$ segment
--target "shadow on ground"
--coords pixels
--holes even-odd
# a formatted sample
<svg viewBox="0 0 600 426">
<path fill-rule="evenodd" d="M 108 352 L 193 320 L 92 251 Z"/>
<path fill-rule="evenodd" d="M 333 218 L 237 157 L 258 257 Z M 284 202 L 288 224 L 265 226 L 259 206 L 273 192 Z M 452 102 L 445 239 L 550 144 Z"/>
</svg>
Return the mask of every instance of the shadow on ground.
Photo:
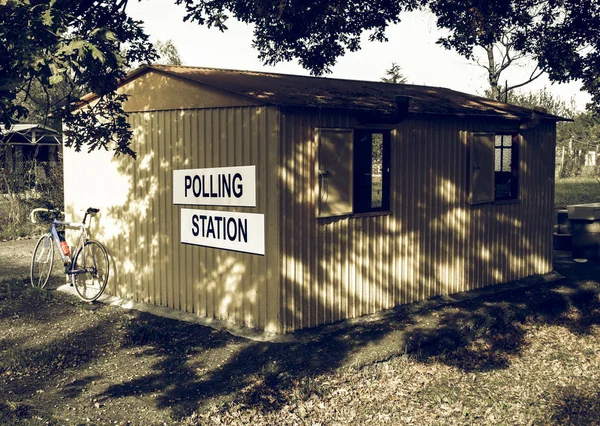
<svg viewBox="0 0 600 426">
<path fill-rule="evenodd" d="M 487 371 L 508 368 L 511 356 L 520 354 L 526 345 L 522 327 L 524 323 L 560 325 L 577 334 L 588 334 L 593 326 L 600 324 L 600 302 L 599 263 L 576 264 L 558 255 L 555 268 L 567 278 L 548 283 L 538 279 L 476 292 L 454 304 L 440 299 L 394 309 L 379 315 L 293 334 L 293 340 L 285 343 L 256 342 L 233 336 L 226 332 L 137 312 L 126 312 L 113 307 L 92 305 L 66 307 L 62 317 L 78 315 L 82 310 L 100 319 L 85 329 L 66 331 L 42 347 L 24 337 L 3 340 L 3 349 L 8 345 L 35 352 L 18 368 L 36 368 L 46 373 L 37 377 L 35 384 L 18 388 L 10 382 L 11 390 L 24 396 L 42 385 L 59 386 L 66 367 L 87 373 L 60 389 L 64 397 L 75 397 L 90 383 L 106 379 L 107 370 L 90 369 L 105 357 L 124 357 L 117 368 L 130 369 L 91 396 L 99 404 L 144 395 L 153 395 L 151 402 L 177 420 L 186 417 L 213 398 L 250 405 L 260 410 L 275 410 L 287 403 L 291 394 L 319 392 L 310 382 L 317 376 L 339 369 L 357 369 L 411 352 L 426 364 L 433 357 L 465 371 Z M 557 407 L 556 418 L 573 422 L 584 418 L 575 406 L 584 407 L 586 398 L 598 398 L 564 389 L 565 407 Z M 34 324 L 42 320 L 49 321 L 40 303 L 35 312 L 22 314 L 21 322 Z M 0 320 L 7 321 L 17 312 L 4 307 L 0 309 Z M 457 350 L 464 351 L 466 357 L 436 357 L 441 354 Z M 12 368 L 0 355 L 0 374 Z M 14 306 L 27 311 L 23 303 Z"/>
<path fill-rule="evenodd" d="M 577 279 L 565 279 L 551 284 L 539 283 L 522 288 L 495 289 L 502 291 L 454 304 L 430 302 L 396 309 L 377 318 L 373 317 L 341 326 L 330 326 L 293 334 L 297 341 L 288 343 L 263 343 L 249 342 L 220 332 L 207 338 L 206 329 L 173 321 L 157 321 L 155 317 L 141 314 L 129 324 L 127 331 L 127 345 L 144 346 L 146 350 L 140 356 L 160 355 L 160 359 L 145 376 L 139 379 L 110 387 L 103 393 L 102 397 L 115 398 L 141 391 L 150 392 L 160 389 L 163 395 L 156 402 L 161 407 L 170 407 L 177 416 L 188 415 L 208 398 L 227 395 L 265 410 L 276 409 L 287 402 L 285 395 L 301 381 L 338 368 L 358 368 L 408 353 L 416 353 L 425 363 L 430 357 L 460 348 L 470 352 L 468 359 L 476 361 L 466 365 L 456 364 L 455 358 L 451 361 L 455 366 L 468 371 L 484 371 L 508 367 L 509 355 L 518 354 L 523 348 L 523 333 L 520 325 L 527 321 L 543 324 L 559 324 L 578 334 L 587 334 L 592 325 L 600 324 L 600 283 Z M 599 265 L 591 263 L 570 271 L 584 275 L 600 270 Z M 486 343 L 476 348 L 466 346 L 477 337 Z"/>
</svg>

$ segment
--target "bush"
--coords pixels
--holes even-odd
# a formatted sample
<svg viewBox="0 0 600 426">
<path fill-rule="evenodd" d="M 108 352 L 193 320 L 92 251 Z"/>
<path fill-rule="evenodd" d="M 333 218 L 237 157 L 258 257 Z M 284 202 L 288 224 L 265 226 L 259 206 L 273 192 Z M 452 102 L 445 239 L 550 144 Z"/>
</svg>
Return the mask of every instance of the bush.
<svg viewBox="0 0 600 426">
<path fill-rule="evenodd" d="M 4 225 L 0 231 L 0 239 L 12 239 L 37 235 L 43 227 L 30 223 L 29 216 L 31 210 L 37 207 L 64 210 L 63 173 L 61 162 L 40 162 L 33 160 L 28 160 L 17 164 L 12 170 L 0 168 L 0 220 Z"/>
</svg>

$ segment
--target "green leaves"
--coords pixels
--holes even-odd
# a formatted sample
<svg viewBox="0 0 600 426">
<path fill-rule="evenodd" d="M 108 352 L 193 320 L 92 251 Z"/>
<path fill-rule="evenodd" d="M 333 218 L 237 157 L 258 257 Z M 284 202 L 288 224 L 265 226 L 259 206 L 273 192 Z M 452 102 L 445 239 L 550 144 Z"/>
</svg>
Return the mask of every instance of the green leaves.
<svg viewBox="0 0 600 426">
<path fill-rule="evenodd" d="M 135 62 L 148 62 L 155 56 L 151 45 L 140 23 L 133 20 L 126 15 L 123 2 L 70 1 L 40 0 L 35 2 L 0 0 L 0 40 L 7 40 L 0 44 L 0 123 L 7 126 L 33 114 L 36 120 L 47 121 L 49 115 L 62 118 L 78 130 L 70 135 L 70 142 L 78 147 L 85 146 L 95 149 L 114 145 L 117 153 L 134 154 L 129 147 L 130 135 L 122 106 L 123 98 L 114 94 L 120 80 L 125 76 L 126 70 Z M 76 113 L 74 102 L 82 93 L 93 91 L 101 97 L 109 96 L 111 101 L 99 102 L 94 109 L 94 114 L 103 119 L 102 124 L 91 114 Z M 123 44 L 130 46 L 126 57 L 119 54 Z"/>
<path fill-rule="evenodd" d="M 72 40 L 65 43 L 61 44 L 56 53 L 57 55 L 62 57 L 69 56 L 77 55 L 79 60 L 83 60 L 86 54 L 90 54 L 92 58 L 101 62 L 103 64 L 106 58 L 103 52 L 99 49 L 97 45 L 88 41 L 79 39 L 80 40 Z"/>
<path fill-rule="evenodd" d="M 186 7 L 186 20 L 224 30 L 226 20 L 231 17 L 255 26 L 253 44 L 258 51 L 259 58 L 267 65 L 297 59 L 303 67 L 318 75 L 329 72 L 340 56 L 361 48 L 361 36 L 368 34 L 370 40 L 386 41 L 385 32 L 389 25 L 400 22 L 403 12 L 418 9 L 431 11 L 436 17 L 438 28 L 446 30 L 447 34 L 438 40 L 441 45 L 471 59 L 475 48 L 492 45 L 500 41 L 507 33 L 511 33 L 511 47 L 518 56 L 528 55 L 540 64 L 554 82 L 580 80 L 585 90 L 592 94 L 596 108 L 600 111 L 600 0 L 452 0 L 329 0 L 286 1 L 276 0 L 175 0 Z"/>
</svg>

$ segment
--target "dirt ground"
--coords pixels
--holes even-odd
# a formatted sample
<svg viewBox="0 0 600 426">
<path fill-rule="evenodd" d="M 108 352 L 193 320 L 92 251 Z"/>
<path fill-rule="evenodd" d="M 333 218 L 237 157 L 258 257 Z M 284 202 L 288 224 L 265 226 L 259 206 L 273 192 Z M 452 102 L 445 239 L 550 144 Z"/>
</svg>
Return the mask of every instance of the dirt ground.
<svg viewBox="0 0 600 426">
<path fill-rule="evenodd" d="M 18 279 L 27 277 L 29 273 L 29 267 L 33 251 L 36 241 L 35 239 L 24 239 L 14 241 L 0 242 L 0 282 L 12 278 Z"/>
<path fill-rule="evenodd" d="M 295 333 L 288 342 L 272 343 L 247 340 L 222 331 L 101 304 L 88 304 L 62 292 L 34 290 L 24 283 L 35 239 L 0 244 L 0 424 L 54 425 L 105 424 L 136 425 L 211 424 L 596 424 L 600 416 L 600 270 L 599 262 L 574 263 L 566 252 L 557 253 L 555 269 L 567 278 L 548 283 L 537 278 L 458 296 L 453 304 L 440 299 L 395 309 L 357 321 Z"/>
</svg>

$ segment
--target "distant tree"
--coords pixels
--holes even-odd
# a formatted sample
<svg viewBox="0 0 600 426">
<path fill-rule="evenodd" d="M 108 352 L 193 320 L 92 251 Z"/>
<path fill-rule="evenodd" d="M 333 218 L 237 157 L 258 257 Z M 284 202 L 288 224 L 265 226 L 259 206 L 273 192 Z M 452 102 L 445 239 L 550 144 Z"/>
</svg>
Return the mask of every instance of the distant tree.
<svg viewBox="0 0 600 426">
<path fill-rule="evenodd" d="M 572 119 L 572 122 L 558 122 L 556 130 L 556 169 L 558 178 L 562 178 L 579 175 L 585 162 L 585 155 L 590 151 L 598 152 L 600 141 L 600 121 L 589 111 L 577 111 L 573 101 L 567 103 L 545 88 L 538 91 L 530 92 L 521 92 L 513 91 L 508 94 L 509 103 L 529 108 L 542 108 L 554 115 Z"/>
<path fill-rule="evenodd" d="M 589 111 L 577 113 L 573 117 L 573 122 L 561 123 L 557 126 L 557 159 L 556 164 L 558 177 L 563 178 L 579 175 L 585 162 L 586 154 L 591 151 L 598 153 L 600 146 L 600 120 Z"/>
<path fill-rule="evenodd" d="M 393 62 L 391 68 L 386 70 L 385 73 L 386 76 L 381 78 L 382 83 L 383 82 L 397 84 L 405 84 L 408 82 L 406 77 L 401 73 L 401 67 L 397 63 Z"/>
<path fill-rule="evenodd" d="M 158 59 L 155 63 L 166 65 L 182 65 L 182 61 L 178 50 L 173 41 L 169 39 L 169 40 L 163 42 L 159 40 L 154 43 L 154 48 L 158 55 Z"/>
<path fill-rule="evenodd" d="M 528 108 L 542 108 L 548 112 L 555 115 L 567 118 L 573 118 L 577 113 L 573 98 L 569 103 L 565 101 L 551 92 L 547 87 L 545 87 L 537 91 L 526 91 L 528 92 L 512 90 L 508 93 L 507 97 L 508 103 Z M 486 91 L 486 95 L 489 95 L 489 91 Z"/>
</svg>

